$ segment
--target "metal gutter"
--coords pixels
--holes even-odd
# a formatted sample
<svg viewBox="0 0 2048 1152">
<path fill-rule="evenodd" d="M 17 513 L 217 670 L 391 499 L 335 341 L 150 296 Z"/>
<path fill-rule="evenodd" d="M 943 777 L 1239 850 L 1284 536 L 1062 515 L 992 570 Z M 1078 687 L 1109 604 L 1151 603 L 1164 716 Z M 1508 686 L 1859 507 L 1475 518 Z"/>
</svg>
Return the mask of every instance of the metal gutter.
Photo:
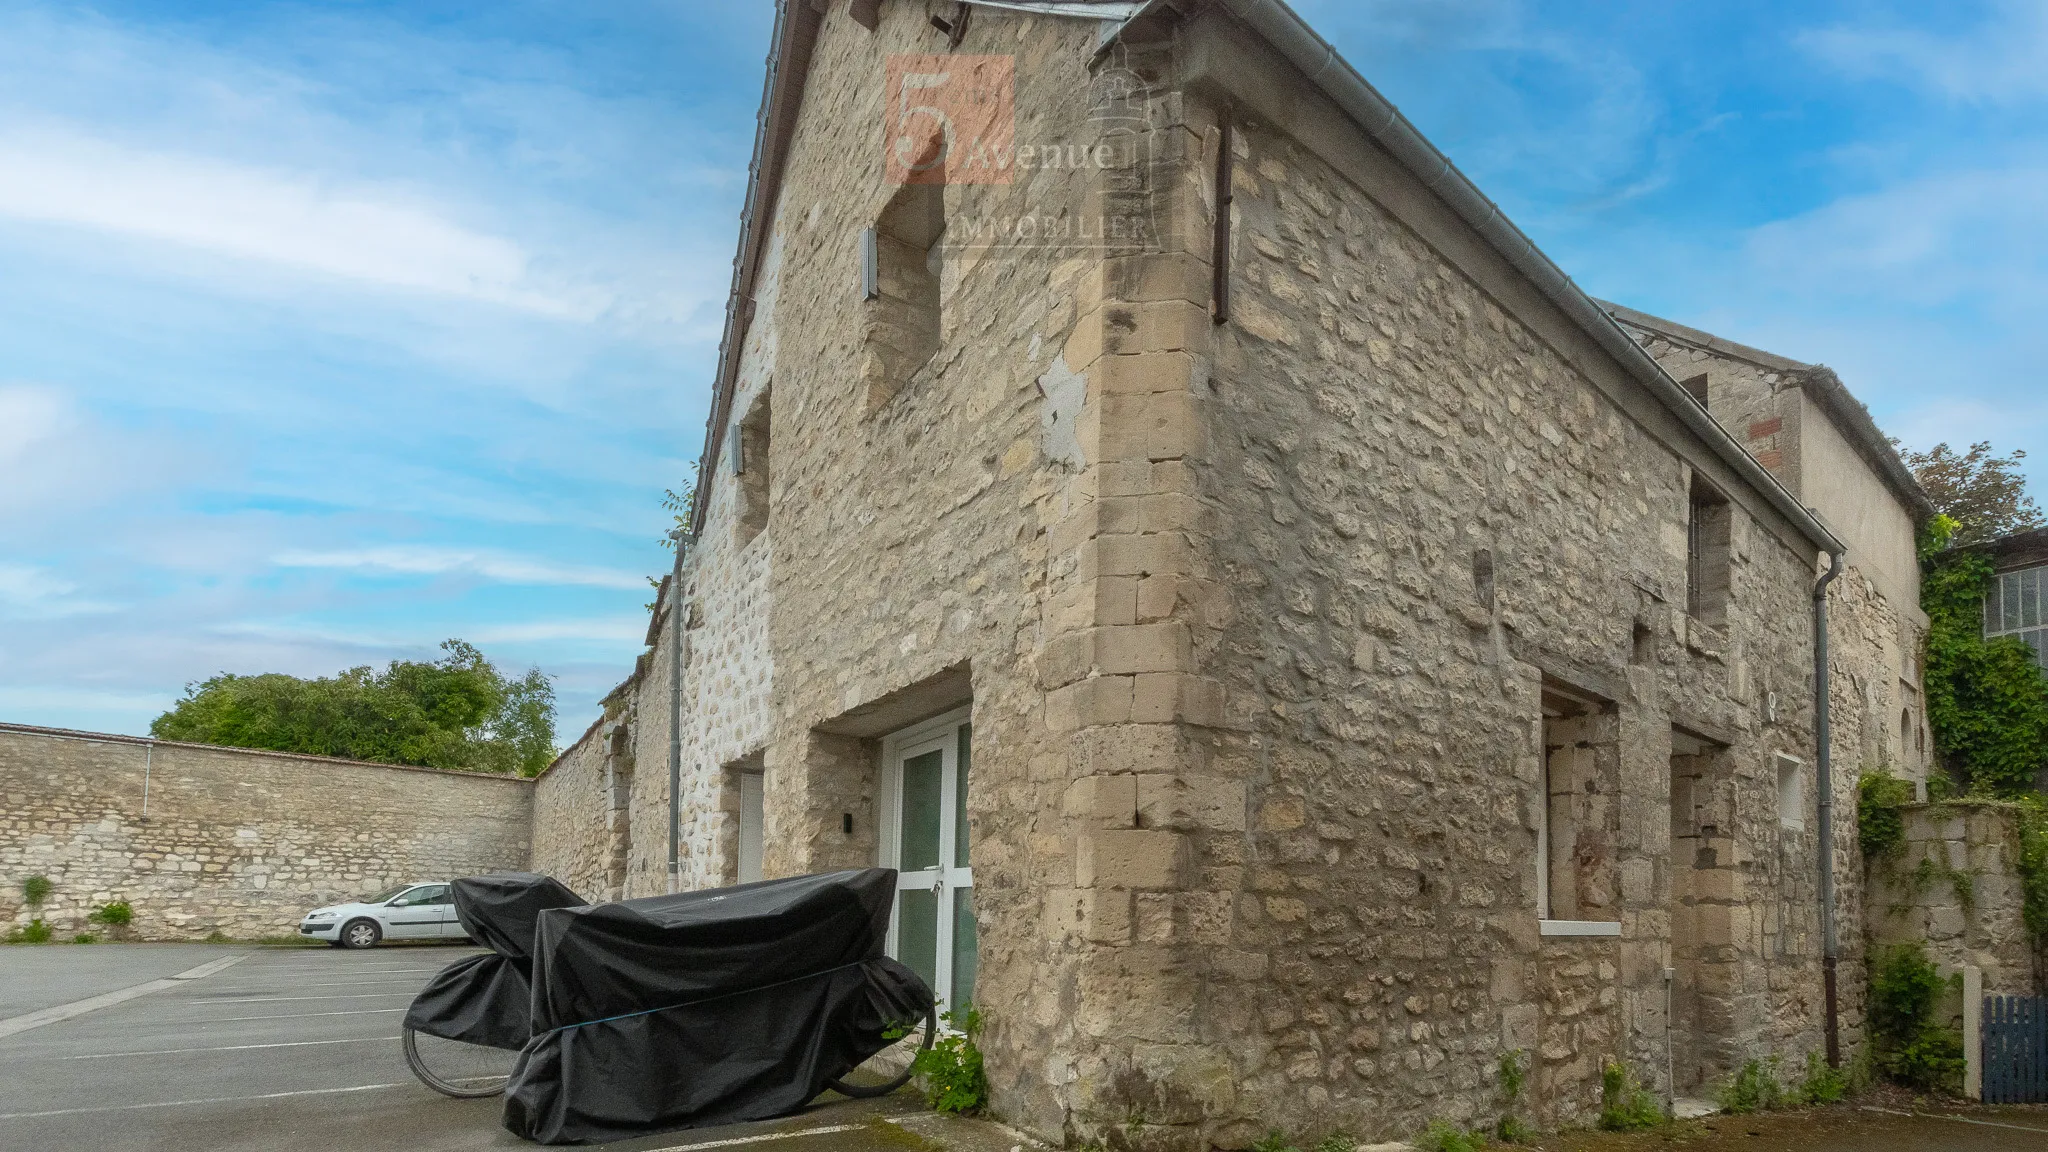
<svg viewBox="0 0 2048 1152">
<path fill-rule="evenodd" d="M 1210 0 L 1249 27 L 1328 96 L 1377 143 L 1431 191 L 1667 407 L 1729 467 L 1754 488 L 1821 551 L 1841 551 L 1845 545 L 1745 450 L 1720 424 L 1536 246 L 1440 152 L 1412 124 L 1282 0 Z"/>
<path fill-rule="evenodd" d="M 1828 590 L 1844 568 L 1844 554 L 1838 550 L 1829 554 L 1829 568 L 1813 588 L 1816 769 L 1819 897 L 1823 945 L 1824 1038 L 1827 1064 L 1831 1067 L 1840 1067 L 1840 1036 L 1837 976 L 1839 949 L 1835 896 L 1830 688 Z"/>
<path fill-rule="evenodd" d="M 690 511 L 689 534 L 693 540 L 701 531 L 723 430 L 730 413 L 740 355 L 754 311 L 753 296 L 765 243 L 766 216 L 778 199 L 789 141 L 802 100 L 812 53 L 824 16 L 810 0 L 777 0 L 776 12 L 746 196 L 713 389 L 713 398 Z"/>
</svg>

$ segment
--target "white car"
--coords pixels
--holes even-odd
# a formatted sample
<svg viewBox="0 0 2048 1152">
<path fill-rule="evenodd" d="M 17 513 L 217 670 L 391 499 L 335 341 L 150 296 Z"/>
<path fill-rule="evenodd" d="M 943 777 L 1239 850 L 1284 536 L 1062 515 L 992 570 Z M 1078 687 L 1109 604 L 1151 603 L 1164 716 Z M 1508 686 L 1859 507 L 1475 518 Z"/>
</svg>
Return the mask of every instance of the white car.
<svg viewBox="0 0 2048 1152">
<path fill-rule="evenodd" d="M 395 886 L 363 902 L 324 906 L 306 914 L 298 930 L 302 936 L 326 941 L 334 946 L 359 949 L 372 947 L 383 940 L 461 940 L 467 938 L 454 906 L 449 883 L 418 883 Z"/>
</svg>

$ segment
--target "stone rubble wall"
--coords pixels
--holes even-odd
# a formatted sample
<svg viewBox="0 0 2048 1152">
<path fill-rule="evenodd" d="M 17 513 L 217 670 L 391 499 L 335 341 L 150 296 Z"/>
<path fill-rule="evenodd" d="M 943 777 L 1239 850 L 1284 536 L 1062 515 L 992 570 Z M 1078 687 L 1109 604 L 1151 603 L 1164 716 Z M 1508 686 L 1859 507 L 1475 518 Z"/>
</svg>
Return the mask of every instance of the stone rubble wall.
<svg viewBox="0 0 2048 1152">
<path fill-rule="evenodd" d="M 528 870 L 560 880 L 576 893 L 594 902 L 619 899 L 626 845 L 621 836 L 627 788 L 632 784 L 630 774 L 615 780 L 608 772 L 607 729 L 612 721 L 602 717 L 534 781 L 532 850 Z"/>
<path fill-rule="evenodd" d="M 216 932 L 241 940 L 294 934 L 303 912 L 321 905 L 358 899 L 395 884 L 527 867 L 533 786 L 523 778 L 419 769 L 276 753 L 105 737 L 60 735 L 0 725 L 0 918 L 17 925 L 31 918 L 21 901 L 21 879 L 45 874 L 55 887 L 41 914 L 62 937 L 92 929 L 84 917 L 100 904 L 124 899 L 134 906 L 133 936 L 143 939 L 199 939 Z M 148 769 L 148 818 L 142 819 L 145 765 Z"/>
<path fill-rule="evenodd" d="M 1869 882 L 1867 929 L 1871 954 L 1898 944 L 1920 942 L 1946 978 L 1969 964 L 1983 970 L 1985 994 L 2048 995 L 2048 968 L 2024 926 L 2022 881 L 2017 869 L 2019 842 L 2013 814 L 1997 802 L 1963 800 L 1910 806 L 1903 810 L 1904 842 L 1896 855 L 1867 863 Z M 1960 1017 L 1959 1000 L 1950 1007 Z"/>
<path fill-rule="evenodd" d="M 1734 509 L 1732 592 L 1723 630 L 1686 616 L 1686 516 L 1691 467 L 1718 468 L 1701 448 L 1616 402 L 1613 387 L 1551 343 L 1538 310 L 1425 241 L 1387 206 L 1403 189 L 1360 186 L 1274 124 L 1248 121 L 1237 130 L 1233 323 L 1219 329 L 1207 408 L 1212 452 L 1198 469 L 1200 502 L 1223 525 L 1206 552 L 1229 596 L 1194 640 L 1197 664 L 1227 685 L 1229 718 L 1203 749 L 1209 776 L 1244 781 L 1251 803 L 1245 831 L 1215 827 L 1191 837 L 1190 873 L 1228 900 L 1228 946 L 1197 953 L 1205 987 L 1193 1010 L 1207 1041 L 1230 1056 L 1237 1096 L 1279 1127 L 1401 1136 L 1437 1117 L 1482 1124 L 1499 1112 L 1493 1071 L 1502 1052 L 1519 1049 L 1535 1062 L 1528 1097 L 1538 1124 L 1585 1123 L 1598 1108 L 1601 1064 L 1619 1058 L 1653 1091 L 1666 1091 L 1665 981 L 1676 916 L 1690 917 L 1698 938 L 1702 1075 L 1724 1076 L 1741 1057 L 1780 1054 L 1794 1067 L 1821 1044 L 1820 956 L 1812 831 L 1779 824 L 1775 753 L 1813 761 L 1808 602 L 1814 555 L 1755 502 Z M 1620 938 L 1537 935 L 1538 688 L 1544 675 L 1612 701 L 1619 716 L 1619 777 L 1604 840 L 1620 879 Z M 1676 908 L 1670 834 L 1674 724 L 1724 745 L 1711 789 L 1730 860 L 1715 860 L 1716 889 Z M 1837 781 L 1837 810 L 1853 796 L 1853 779 Z"/>
</svg>

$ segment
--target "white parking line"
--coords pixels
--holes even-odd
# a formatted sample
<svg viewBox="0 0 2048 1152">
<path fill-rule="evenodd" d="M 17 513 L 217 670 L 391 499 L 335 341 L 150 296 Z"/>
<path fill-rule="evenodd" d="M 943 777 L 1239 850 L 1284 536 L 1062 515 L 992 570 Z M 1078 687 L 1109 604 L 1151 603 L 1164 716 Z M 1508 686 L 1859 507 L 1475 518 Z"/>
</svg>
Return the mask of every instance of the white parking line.
<svg viewBox="0 0 2048 1152">
<path fill-rule="evenodd" d="M 75 1055 L 61 1058 L 67 1060 L 79 1060 L 208 1052 L 249 1050 L 304 1046 L 397 1041 L 401 1036 L 382 1036 L 365 1038 L 288 1042 L 138 1051 Z"/>
<path fill-rule="evenodd" d="M 180 1026 L 221 1023 L 289 1019 L 302 1019 L 316 1017 L 398 1013 L 407 1012 L 408 1008 L 390 1008 L 386 1009 L 362 1009 L 321 1012 L 204 1019 L 193 1021 L 180 1022 Z"/>
<path fill-rule="evenodd" d="M 750 1145 L 813 1136 L 842 1133 L 866 1129 L 868 1124 L 843 1124 L 799 1130 L 665 1147 L 651 1152 L 699 1152 L 703 1150 Z"/>
<path fill-rule="evenodd" d="M 244 953 L 221 958 L 168 977 L 0 1021 L 0 1038 L 64 1020 L 156 992 L 179 986 L 182 982 L 204 978 L 246 958 L 248 954 Z"/>
<path fill-rule="evenodd" d="M 187 1002 L 198 1004 L 227 1004 L 304 1001 L 362 998 L 378 998 L 411 997 L 414 993 L 393 993 L 332 994 L 292 997 L 255 997 L 195 999 Z"/>
<path fill-rule="evenodd" d="M 286 1098 L 313 1095 L 350 1093 L 404 1087 L 408 1085 L 397 1083 L 386 1083 L 345 1087 L 291 1091 L 234 1097 L 206 1098 L 176 1101 L 10 1113 L 0 1113 L 0 1120 L 39 1118 L 55 1116 L 151 1109 Z"/>
</svg>

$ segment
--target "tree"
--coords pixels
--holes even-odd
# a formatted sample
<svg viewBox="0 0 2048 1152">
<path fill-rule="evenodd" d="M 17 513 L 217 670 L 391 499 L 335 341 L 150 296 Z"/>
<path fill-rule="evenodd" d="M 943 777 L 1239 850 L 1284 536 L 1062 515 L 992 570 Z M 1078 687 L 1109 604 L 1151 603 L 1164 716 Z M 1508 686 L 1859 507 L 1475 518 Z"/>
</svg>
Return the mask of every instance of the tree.
<svg viewBox="0 0 2048 1152">
<path fill-rule="evenodd" d="M 1972 444 L 1967 452 L 1958 454 L 1945 442 L 1924 453 L 1901 448 L 1902 455 L 1937 510 L 1958 523 L 1953 542 L 1959 545 L 1980 543 L 2013 533 L 2038 528 L 2047 523 L 2035 501 L 2025 493 L 2026 481 L 2019 468 L 2027 453 L 2019 449 L 2004 457 L 1993 455 L 1989 441 Z"/>
<path fill-rule="evenodd" d="M 382 672 L 361 665 L 329 678 L 304 679 L 282 674 L 241 675 L 225 673 L 187 687 L 185 696 L 152 723 L 151 734 L 157 738 L 421 766 L 535 775 L 554 758 L 554 695 L 550 679 L 537 668 L 509 680 L 474 646 L 453 638 L 442 644 L 443 658 L 434 662 L 391 661 Z"/>
</svg>

